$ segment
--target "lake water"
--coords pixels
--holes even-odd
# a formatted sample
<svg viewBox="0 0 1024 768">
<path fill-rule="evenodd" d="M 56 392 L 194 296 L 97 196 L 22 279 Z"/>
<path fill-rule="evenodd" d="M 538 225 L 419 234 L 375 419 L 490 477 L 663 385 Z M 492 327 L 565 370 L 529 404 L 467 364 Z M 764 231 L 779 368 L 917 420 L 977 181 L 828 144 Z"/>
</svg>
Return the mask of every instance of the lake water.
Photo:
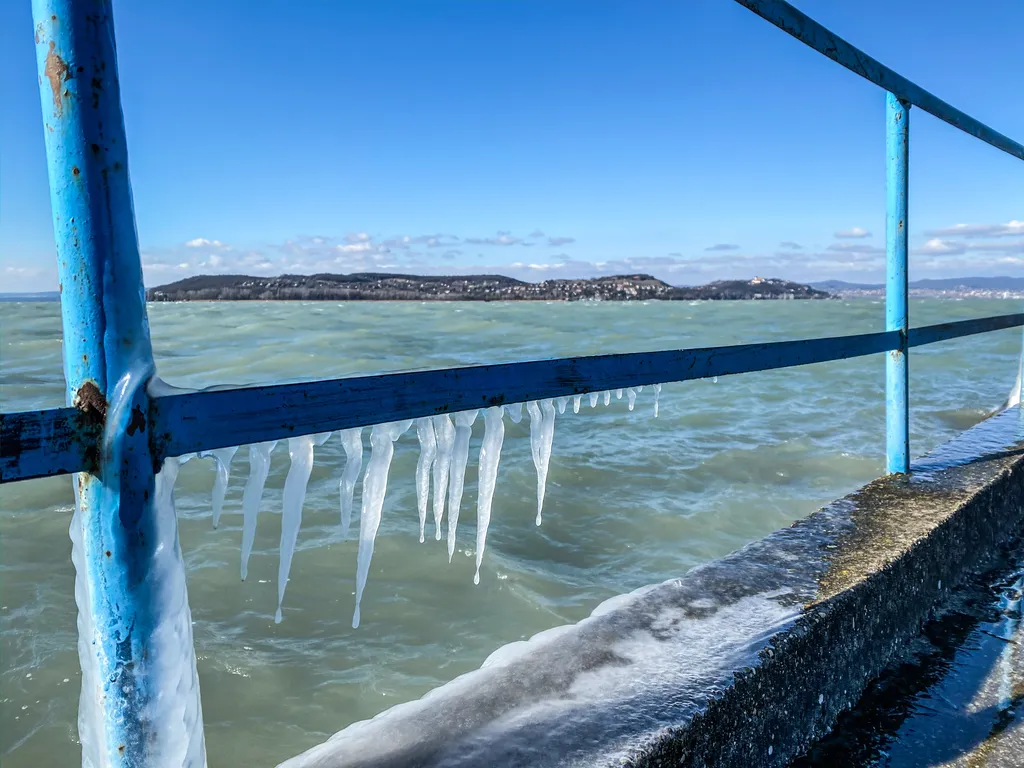
<svg viewBox="0 0 1024 768">
<path fill-rule="evenodd" d="M 884 471 L 884 362 L 878 357 L 664 386 L 658 419 L 652 418 L 654 391 L 646 387 L 629 413 L 625 398 L 557 418 L 542 527 L 534 526 L 536 482 L 530 454 L 528 418 L 518 425 L 508 421 L 481 581 L 474 587 L 476 463 L 483 423 L 475 424 L 455 560 L 430 536 L 420 545 L 413 478 L 418 449 L 413 430 L 398 441 L 359 628 L 352 630 L 357 544 L 338 535 L 338 481 L 345 458 L 337 436 L 318 449 L 284 607 L 284 622 L 275 624 L 281 492 L 289 461 L 284 443 L 274 452 L 247 581 L 240 581 L 241 493 L 248 467 L 245 450 L 236 455 L 220 528 L 213 530 L 209 511 L 214 462 L 194 459 L 181 468 L 176 495 L 194 627 L 210 764 L 272 765 L 320 742 L 335 732 L 475 668 L 498 646 L 583 617 L 608 597 L 675 576 L 800 518 Z M 274 382 L 475 363 L 828 336 L 881 330 L 884 306 L 875 300 L 816 302 L 600 303 L 227 303 L 150 305 L 151 328 L 159 373 L 168 383 L 186 387 Z M 0 486 L 0 758 L 6 767 L 79 764 L 76 718 L 80 682 L 68 527 L 74 499 L 66 477 Z M 1019 364 L 1020 330 L 1009 330 L 921 348 L 911 353 L 912 453 L 918 455 L 980 420 L 1007 397 Z M 0 407 L 5 411 L 64 405 L 59 307 L 56 303 L 0 303 Z M 1020 311 L 1020 302 L 993 300 L 913 300 L 910 313 L 916 325 Z"/>
</svg>

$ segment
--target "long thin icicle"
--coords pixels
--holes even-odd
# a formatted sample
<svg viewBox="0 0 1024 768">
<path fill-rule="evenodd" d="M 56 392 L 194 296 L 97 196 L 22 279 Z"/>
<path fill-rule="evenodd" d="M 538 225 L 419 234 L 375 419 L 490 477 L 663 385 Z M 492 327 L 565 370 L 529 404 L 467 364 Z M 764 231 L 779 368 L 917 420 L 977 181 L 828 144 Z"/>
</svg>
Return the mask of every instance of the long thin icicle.
<svg viewBox="0 0 1024 768">
<path fill-rule="evenodd" d="M 376 424 L 370 433 L 371 454 L 363 480 L 357 566 L 356 601 L 352 624 L 353 628 L 358 628 L 360 621 L 360 603 L 368 575 L 374 549 L 375 538 L 380 524 L 387 487 L 389 469 L 394 455 L 394 443 L 411 425 L 411 421 Z"/>
<path fill-rule="evenodd" d="M 339 483 L 340 501 L 340 526 L 342 537 L 347 539 L 350 527 L 354 498 L 355 487 L 359 477 L 363 462 L 362 428 L 354 428 L 338 432 L 346 458 L 346 464 Z"/>
<path fill-rule="evenodd" d="M 212 493 L 213 526 L 216 530 L 219 524 L 230 475 L 230 463 L 238 450 L 238 446 L 231 446 L 210 451 L 207 455 L 212 455 L 216 463 L 216 476 Z"/>
<path fill-rule="evenodd" d="M 481 567 L 491 513 L 492 503 L 496 482 L 498 467 L 505 431 L 503 419 L 503 408 L 499 406 L 486 409 L 484 413 L 485 430 L 479 456 L 479 483 L 477 513 L 476 556 L 476 569 L 474 577 L 474 584 L 479 584 Z"/>
<path fill-rule="evenodd" d="M 605 406 L 609 406 L 611 399 L 611 391 L 603 391 L 603 402 Z"/>
<path fill-rule="evenodd" d="M 633 411 L 635 404 L 637 395 L 636 391 L 632 388 L 627 388 L 628 408 L 629 411 Z"/>
<path fill-rule="evenodd" d="M 530 426 L 531 452 L 537 473 L 537 510 L 536 525 L 541 525 L 542 519 L 542 512 L 553 439 L 555 415 L 555 408 L 551 399 L 546 399 L 538 403 L 534 402 L 528 403 L 527 407 L 531 420 Z"/>
<path fill-rule="evenodd" d="M 573 403 L 573 413 L 578 414 L 580 410 L 582 395 L 574 395 L 572 399 Z"/>
<path fill-rule="evenodd" d="M 302 508 L 309 478 L 312 470 L 314 454 L 314 435 L 308 435 L 288 439 L 291 464 L 284 485 L 282 507 L 282 523 L 280 543 L 278 582 L 278 606 L 275 615 L 275 623 L 282 622 L 282 606 L 297 538 L 301 524 Z"/>
<path fill-rule="evenodd" d="M 437 449 L 433 470 L 433 513 L 435 524 L 435 539 L 441 541 L 441 526 L 448 489 L 450 469 L 455 436 L 455 429 L 450 417 L 446 414 L 441 414 L 433 417 Z"/>
<path fill-rule="evenodd" d="M 431 473 L 437 453 L 437 442 L 433 422 L 430 417 L 416 419 L 415 423 L 420 450 L 416 471 L 417 504 L 419 523 L 419 539 L 420 543 L 424 542 L 424 533 L 430 486 Z"/>
<path fill-rule="evenodd" d="M 447 543 L 449 562 L 452 560 L 455 548 L 457 527 L 464 488 L 465 473 L 468 462 L 469 446 L 471 435 L 471 428 L 478 414 L 478 410 L 455 413 L 455 434 L 449 478 L 448 503 L 448 520 Z"/>
<path fill-rule="evenodd" d="M 658 418 L 659 412 L 659 401 L 660 395 L 662 388 L 662 384 L 658 383 L 653 385 L 655 393 L 654 412 L 654 418 Z"/>
<path fill-rule="evenodd" d="M 270 455 L 278 441 L 270 441 L 249 446 L 249 475 L 243 493 L 242 505 L 243 509 L 243 526 L 241 552 L 241 580 L 246 580 L 248 563 L 254 543 L 259 509 L 270 466 Z"/>
</svg>

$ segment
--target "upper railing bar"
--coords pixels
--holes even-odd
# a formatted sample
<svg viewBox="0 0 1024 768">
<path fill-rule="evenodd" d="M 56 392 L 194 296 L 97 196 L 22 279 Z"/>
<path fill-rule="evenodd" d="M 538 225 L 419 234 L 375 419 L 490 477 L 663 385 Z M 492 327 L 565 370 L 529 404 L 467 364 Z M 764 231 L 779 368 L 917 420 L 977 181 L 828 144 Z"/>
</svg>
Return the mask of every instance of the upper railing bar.
<svg viewBox="0 0 1024 768">
<path fill-rule="evenodd" d="M 324 381 L 169 395 L 152 398 L 151 426 L 158 458 L 309 433 L 348 428 L 487 406 L 635 386 L 784 368 L 887 352 L 899 347 L 899 333 L 884 332 L 853 336 L 683 350 L 536 361 L 348 378 Z M 0 415 L 0 483 L 75 472 L 90 467 L 99 432 L 77 409 L 63 408 Z M 925 326 L 908 331 L 910 347 L 1024 325 L 1024 313 Z"/>
<path fill-rule="evenodd" d="M 1019 159 L 1024 160 L 1024 146 L 978 121 L 900 75 L 849 43 L 783 0 L 735 0 L 739 3 L 805 44 L 857 74 L 951 125 Z"/>
<path fill-rule="evenodd" d="M 673 382 L 802 365 L 882 352 L 898 344 L 898 334 L 881 333 L 842 337 L 708 348 L 556 359 L 348 378 L 324 381 L 167 396 L 156 400 L 151 418 L 156 451 L 162 456 L 174 456 L 201 450 L 267 441 L 316 432 L 324 432 L 505 404 L 665 382 Z"/>
<path fill-rule="evenodd" d="M 943 323 L 908 329 L 908 346 L 913 347 L 931 344 L 966 336 L 1024 326 L 1024 313 L 1013 314 Z"/>
</svg>

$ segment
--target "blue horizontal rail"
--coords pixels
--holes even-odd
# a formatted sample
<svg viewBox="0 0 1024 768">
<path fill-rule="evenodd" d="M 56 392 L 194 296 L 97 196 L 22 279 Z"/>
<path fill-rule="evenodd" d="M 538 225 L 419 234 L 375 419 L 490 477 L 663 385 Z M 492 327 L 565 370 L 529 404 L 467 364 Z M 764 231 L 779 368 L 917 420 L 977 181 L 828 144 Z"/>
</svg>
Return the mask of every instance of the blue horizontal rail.
<svg viewBox="0 0 1024 768">
<path fill-rule="evenodd" d="M 152 398 L 149 423 L 152 454 L 157 460 L 193 452 L 363 426 L 442 413 L 598 391 L 769 370 L 847 359 L 890 351 L 900 347 L 900 333 L 891 331 L 848 336 L 653 352 L 567 358 L 356 377 L 329 380 L 167 395 Z M 0 415 L 0 483 L 86 470 L 95 465 L 100 428 L 74 407 Z M 1024 325 L 1024 312 L 928 326 L 909 331 L 908 346 L 912 347 Z"/>
<path fill-rule="evenodd" d="M 783 0 L 735 0 L 740 4 L 805 44 L 848 69 L 893 94 L 903 101 L 913 105 L 974 137 L 1015 157 L 1024 160 L 1024 146 L 982 123 L 912 82 L 846 41 Z"/>
</svg>

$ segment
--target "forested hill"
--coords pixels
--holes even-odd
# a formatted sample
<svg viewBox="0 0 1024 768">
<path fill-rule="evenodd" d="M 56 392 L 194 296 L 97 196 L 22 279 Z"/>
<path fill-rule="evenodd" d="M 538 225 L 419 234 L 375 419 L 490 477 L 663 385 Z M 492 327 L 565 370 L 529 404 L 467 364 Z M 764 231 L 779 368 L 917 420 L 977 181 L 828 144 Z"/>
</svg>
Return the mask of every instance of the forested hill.
<svg viewBox="0 0 1024 768">
<path fill-rule="evenodd" d="M 355 274 L 284 275 L 277 277 L 256 277 L 240 275 L 195 276 L 148 290 L 147 297 L 150 301 L 271 300 L 457 300 L 496 301 L 529 300 L 720 300 L 821 299 L 832 298 L 829 293 L 808 286 L 779 279 L 764 279 L 719 281 L 697 287 L 674 287 L 649 275 L 639 274 L 580 279 L 561 279 L 532 283 L 498 275 L 440 276 L 419 276 L 384 273 L 359 273 Z"/>
</svg>

